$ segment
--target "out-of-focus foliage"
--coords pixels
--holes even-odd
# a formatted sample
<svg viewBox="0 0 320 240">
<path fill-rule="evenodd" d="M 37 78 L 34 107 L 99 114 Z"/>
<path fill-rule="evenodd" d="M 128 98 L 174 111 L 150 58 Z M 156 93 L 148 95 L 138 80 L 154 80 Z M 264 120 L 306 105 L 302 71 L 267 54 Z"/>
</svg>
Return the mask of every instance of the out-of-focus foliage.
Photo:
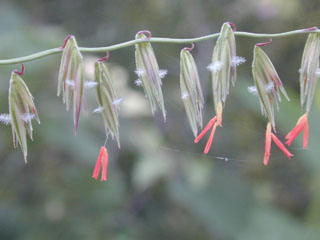
<svg viewBox="0 0 320 240">
<path fill-rule="evenodd" d="M 179 88 L 179 51 L 184 46 L 172 44 L 152 44 L 160 66 L 169 69 L 162 86 L 168 121 L 164 123 L 160 112 L 153 119 L 149 106 L 142 89 L 134 85 L 135 77 L 134 47 L 112 52 L 108 63 L 118 97 L 123 98 L 119 113 L 121 150 L 118 150 L 116 142 L 107 141 L 110 163 L 107 183 L 101 183 L 92 179 L 91 174 L 100 147 L 105 141 L 104 125 L 99 114 L 92 114 L 92 110 L 97 107 L 94 89 L 85 90 L 86 97 L 77 136 L 74 136 L 72 114 L 66 112 L 61 100 L 56 95 L 60 56 L 56 55 L 26 63 L 26 71 L 23 78 L 31 91 L 41 120 L 41 125 L 34 125 L 34 142 L 28 142 L 28 164 L 24 163 L 21 151 L 13 149 L 10 126 L 0 125 L 0 239 L 131 239 L 244 239 L 318 239 L 320 226 L 320 178 L 319 143 L 320 95 L 316 93 L 309 118 L 311 131 L 309 150 L 301 150 L 299 140 L 290 148 L 296 156 L 289 161 L 278 150 L 272 153 L 268 167 L 263 166 L 264 135 L 266 120 L 260 114 L 258 98 L 249 94 L 246 87 L 253 84 L 251 69 L 253 45 L 260 40 L 237 37 L 237 55 L 247 57 L 247 62 L 238 68 L 238 79 L 235 88 L 231 88 L 229 98 L 224 110 L 223 128 L 216 134 L 211 154 L 205 157 L 201 155 L 203 144 L 193 145 L 193 138 L 184 109 Z M 319 1 L 282 0 L 196 1 L 187 0 L 135 1 L 47 0 L 1 0 L 0 5 L 0 59 L 16 57 L 63 45 L 64 38 L 69 34 L 75 35 L 80 46 L 105 46 L 134 38 L 136 32 L 145 29 L 152 31 L 154 37 L 194 37 L 220 31 L 221 24 L 226 21 L 235 22 L 239 30 L 254 32 L 267 32 L 274 33 L 319 25 Z M 294 125 L 302 112 L 299 103 L 299 69 L 306 36 L 274 39 L 273 43 L 264 49 L 275 66 L 291 100 L 280 103 L 280 112 L 275 114 L 278 136 L 283 138 Z M 197 64 L 205 100 L 203 121 L 207 121 L 214 111 L 211 93 L 210 73 L 206 69 L 210 61 L 215 40 L 198 43 L 192 53 Z M 8 113 L 8 91 L 10 74 L 13 69 L 20 69 L 20 65 L 0 66 L 0 113 Z M 86 80 L 93 80 L 95 59 L 104 55 L 95 56 L 84 54 Z"/>
</svg>

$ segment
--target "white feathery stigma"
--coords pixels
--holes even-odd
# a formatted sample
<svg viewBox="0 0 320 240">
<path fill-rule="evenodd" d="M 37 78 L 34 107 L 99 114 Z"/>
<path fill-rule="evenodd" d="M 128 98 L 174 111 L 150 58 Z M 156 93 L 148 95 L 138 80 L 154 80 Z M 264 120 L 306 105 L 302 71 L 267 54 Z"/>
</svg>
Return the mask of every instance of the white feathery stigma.
<svg viewBox="0 0 320 240">
<path fill-rule="evenodd" d="M 100 113 L 105 109 L 101 106 L 97 107 L 99 108 L 94 109 L 93 113 Z"/>
<path fill-rule="evenodd" d="M 208 70 L 215 73 L 216 72 L 220 71 L 223 65 L 224 64 L 220 61 L 216 61 L 214 62 L 209 64 L 207 67 Z"/>
<path fill-rule="evenodd" d="M 240 66 L 238 65 L 242 64 L 246 62 L 246 59 L 244 57 L 240 56 L 234 56 L 232 59 L 232 65 L 235 66 Z"/>
<path fill-rule="evenodd" d="M 123 100 L 122 98 L 117 98 L 119 99 L 115 99 L 112 103 L 114 105 L 120 105 Z"/>
<path fill-rule="evenodd" d="M 265 88 L 265 91 L 268 93 L 272 92 L 274 89 L 274 84 L 275 83 L 271 82 L 270 83 L 269 82 Z"/>
<path fill-rule="evenodd" d="M 158 73 L 160 78 L 162 79 L 163 78 L 167 75 L 168 71 L 167 69 L 159 69 Z"/>
<path fill-rule="evenodd" d="M 145 71 L 143 69 L 139 68 L 135 70 L 135 74 L 139 77 L 140 77 L 145 74 Z"/>
<path fill-rule="evenodd" d="M 9 125 L 11 122 L 11 116 L 8 114 L 0 114 L 0 122 L 6 125 Z"/>
<path fill-rule="evenodd" d="M 66 84 L 69 86 L 74 87 L 75 86 L 75 82 L 73 80 L 67 79 L 66 80 Z"/>
<path fill-rule="evenodd" d="M 184 100 L 190 97 L 191 96 L 187 93 L 189 92 L 183 92 L 181 98 Z"/>
<path fill-rule="evenodd" d="M 21 119 L 26 123 L 28 123 L 35 118 L 35 115 L 30 113 L 25 113 L 21 115 Z"/>
<path fill-rule="evenodd" d="M 91 81 L 85 81 L 84 83 L 84 87 L 87 88 L 93 88 L 97 86 L 99 84 L 97 82 Z"/>
<path fill-rule="evenodd" d="M 249 93 L 255 95 L 257 95 L 258 94 L 256 86 L 249 86 L 248 89 Z"/>
<path fill-rule="evenodd" d="M 142 86 L 142 80 L 140 79 L 138 79 L 134 81 L 134 84 L 137 86 Z"/>
</svg>

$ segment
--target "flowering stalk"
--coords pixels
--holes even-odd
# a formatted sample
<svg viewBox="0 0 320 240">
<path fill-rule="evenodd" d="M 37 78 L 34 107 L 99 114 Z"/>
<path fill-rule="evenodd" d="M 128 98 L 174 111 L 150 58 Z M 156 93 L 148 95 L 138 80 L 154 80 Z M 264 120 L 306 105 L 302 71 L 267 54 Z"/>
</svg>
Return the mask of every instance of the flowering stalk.
<svg viewBox="0 0 320 240">
<path fill-rule="evenodd" d="M 184 39 L 152 38 L 149 31 L 138 32 L 134 40 L 107 47 L 97 48 L 79 48 L 73 35 L 69 35 L 66 39 L 63 46 L 20 58 L 4 60 L 0 60 L 0 65 L 30 61 L 50 55 L 62 52 L 62 56 L 58 82 L 58 96 L 62 93 L 68 111 L 72 99 L 74 106 L 74 120 L 75 132 L 77 132 L 81 107 L 84 86 L 97 88 L 99 107 L 94 111 L 103 113 L 106 128 L 106 132 L 116 137 L 119 145 L 119 123 L 117 109 L 114 105 L 118 105 L 122 99 L 116 99 L 108 72 L 102 63 L 107 57 L 100 59 L 96 65 L 96 82 L 90 82 L 84 83 L 84 69 L 81 52 L 93 52 L 110 51 L 130 46 L 136 45 L 136 72 L 139 78 L 135 83 L 142 86 L 154 112 L 157 106 L 161 109 L 164 120 L 166 116 L 161 87 L 161 80 L 168 71 L 160 70 L 150 43 L 154 42 L 169 43 L 192 43 L 214 38 L 218 38 L 212 57 L 212 61 L 208 67 L 211 72 L 213 93 L 216 116 L 211 119 L 207 125 L 195 140 L 195 144 L 212 128 L 209 138 L 204 150 L 205 155 L 209 152 L 217 126 L 222 126 L 222 113 L 229 90 L 230 81 L 235 85 L 236 75 L 236 67 L 245 61 L 244 58 L 236 56 L 235 36 L 243 36 L 260 38 L 271 37 L 282 37 L 300 34 L 310 33 L 306 45 L 303 56 L 300 73 L 301 97 L 301 105 L 306 104 L 307 111 L 298 121 L 295 128 L 285 137 L 289 146 L 302 130 L 304 131 L 303 148 L 307 147 L 309 134 L 308 115 L 320 73 L 319 65 L 320 45 L 320 32 L 317 27 L 276 34 L 260 34 L 241 32 L 237 32 L 234 24 L 228 22 L 223 24 L 221 32 L 197 38 Z M 259 97 L 262 111 L 268 118 L 264 163 L 267 164 L 270 154 L 272 140 L 289 158 L 293 155 L 287 150 L 279 139 L 271 132 L 272 128 L 275 132 L 274 109 L 274 103 L 278 107 L 281 92 L 288 98 L 281 81 L 270 60 L 260 47 L 270 44 L 266 43 L 256 44 L 254 51 L 254 58 L 252 70 L 256 87 L 250 87 L 249 92 L 256 92 Z M 30 121 L 34 118 L 39 119 L 33 102 L 33 98 L 23 80 L 19 76 L 23 75 L 24 65 L 21 71 L 13 71 L 10 82 L 9 95 L 9 108 L 10 114 L 0 114 L 0 122 L 12 125 L 14 145 L 20 144 L 26 161 L 27 151 L 26 134 L 32 139 L 32 126 Z M 185 48 L 181 53 L 181 84 L 182 96 L 193 133 L 197 135 L 197 125 L 202 125 L 201 111 L 203 106 L 203 101 L 197 69 L 189 48 Z M 97 179 L 102 165 L 102 181 L 107 180 L 107 172 L 108 156 L 106 148 L 102 146 L 93 175 Z M 187 100 L 190 96 L 191 101 Z"/>
<path fill-rule="evenodd" d="M 93 178 L 97 180 L 98 179 L 101 168 L 102 166 L 101 177 L 100 181 L 107 181 L 108 160 L 108 154 L 107 150 L 103 145 L 100 150 L 100 152 L 97 159 L 93 172 L 92 177 Z"/>
<path fill-rule="evenodd" d="M 194 43 L 217 38 L 220 36 L 220 33 L 211 34 L 194 38 L 185 38 L 181 39 L 175 38 L 164 38 L 154 37 L 147 39 L 136 39 L 104 47 L 95 47 L 91 48 L 87 47 L 79 47 L 79 50 L 83 53 L 88 53 L 113 51 L 124 48 L 128 47 L 133 46 L 138 43 L 145 42 L 161 43 L 182 44 Z M 273 34 L 261 33 L 255 33 L 238 31 L 234 32 L 235 36 L 245 37 L 252 38 L 279 38 L 307 34 L 311 32 L 320 33 L 320 30 L 316 27 L 311 27 L 311 28 L 295 30 L 291 31 Z M 60 54 L 63 50 L 60 48 L 54 48 L 22 57 L 2 60 L 0 60 L 0 65 L 5 65 L 21 63 L 31 61 L 55 54 Z"/>
</svg>

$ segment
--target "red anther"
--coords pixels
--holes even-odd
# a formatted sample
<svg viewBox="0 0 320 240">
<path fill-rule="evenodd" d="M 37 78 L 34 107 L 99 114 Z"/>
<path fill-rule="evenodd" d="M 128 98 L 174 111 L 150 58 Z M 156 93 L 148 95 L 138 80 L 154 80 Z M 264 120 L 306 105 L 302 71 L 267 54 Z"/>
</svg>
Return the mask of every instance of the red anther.
<svg viewBox="0 0 320 240">
<path fill-rule="evenodd" d="M 64 49 L 68 41 L 72 36 L 73 38 L 73 35 L 68 35 L 65 40 L 64 43 L 64 45 L 60 47 L 60 49 Z"/>
<path fill-rule="evenodd" d="M 276 136 L 275 134 L 271 133 L 271 137 L 273 141 L 277 146 L 289 159 L 293 156 L 294 156 L 284 145 Z"/>
<path fill-rule="evenodd" d="M 234 33 L 237 29 L 236 24 L 231 22 L 227 22 L 232 28 Z"/>
<path fill-rule="evenodd" d="M 21 64 L 21 71 L 15 70 L 13 72 L 21 76 L 22 75 L 24 74 L 25 68 L 24 64 Z"/>
<path fill-rule="evenodd" d="M 217 122 L 215 123 L 214 124 L 208 140 L 204 150 L 204 154 L 207 154 L 209 151 L 212 145 L 213 140 L 216 129 L 217 125 L 218 126 Z"/>
<path fill-rule="evenodd" d="M 152 33 L 148 30 L 144 30 L 140 31 L 136 34 L 145 34 L 149 35 L 147 36 L 147 40 L 150 40 L 151 36 L 152 38 Z"/>
<path fill-rule="evenodd" d="M 318 27 L 315 26 L 313 27 L 302 30 L 308 32 L 310 31 L 310 32 L 318 30 Z"/>
<path fill-rule="evenodd" d="M 102 62 L 107 61 L 108 60 L 110 55 L 109 52 L 106 52 L 106 56 L 102 58 L 97 60 L 97 61 Z"/>
<path fill-rule="evenodd" d="M 198 143 L 203 137 L 210 129 L 215 123 L 217 121 L 217 117 L 216 116 L 214 117 L 209 121 L 207 125 L 202 131 L 196 138 L 194 141 L 194 143 Z"/>
<path fill-rule="evenodd" d="M 185 47 L 184 50 L 189 51 L 189 52 L 193 50 L 195 46 L 195 45 L 196 44 L 192 43 L 191 47 Z"/>
<path fill-rule="evenodd" d="M 271 42 L 272 44 L 272 39 L 270 38 L 268 42 L 261 43 L 257 43 L 256 46 L 262 47 L 260 46 L 266 46 L 270 44 Z"/>
</svg>

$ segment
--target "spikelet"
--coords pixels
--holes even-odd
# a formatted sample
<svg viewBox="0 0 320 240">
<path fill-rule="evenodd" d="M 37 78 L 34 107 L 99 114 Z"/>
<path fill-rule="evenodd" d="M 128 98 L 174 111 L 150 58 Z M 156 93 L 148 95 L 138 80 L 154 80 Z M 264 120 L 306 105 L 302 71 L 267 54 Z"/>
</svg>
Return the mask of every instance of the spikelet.
<svg viewBox="0 0 320 240">
<path fill-rule="evenodd" d="M 193 57 L 190 52 L 191 48 L 183 48 L 180 53 L 180 79 L 181 97 L 186 111 L 190 126 L 195 137 L 197 136 L 198 124 L 202 129 L 202 110 L 204 102 L 203 96 L 200 83 L 197 67 Z"/>
<path fill-rule="evenodd" d="M 70 105 L 71 100 L 73 100 L 74 116 L 74 123 L 75 133 L 77 133 L 82 102 L 84 87 L 84 67 L 82 54 L 80 52 L 76 40 L 74 36 L 68 36 L 63 50 L 60 67 L 58 81 L 58 85 L 57 94 L 59 97 L 62 91 L 63 101 L 66 105 L 67 112 L 69 111 Z"/>
<path fill-rule="evenodd" d="M 149 101 L 153 115 L 158 105 L 158 106 L 162 112 L 164 120 L 166 119 L 166 114 L 161 86 L 162 84 L 160 75 L 159 70 L 158 64 L 152 47 L 149 42 L 142 42 L 135 45 L 135 47 L 136 73 L 141 81 L 145 94 Z M 148 39 L 151 37 L 151 33 L 148 31 L 141 31 L 136 34 L 136 39 Z M 148 37 L 143 33 L 149 33 Z"/>
<path fill-rule="evenodd" d="M 236 61 L 236 45 L 233 30 L 230 23 L 224 23 L 221 28 L 220 34 L 213 51 L 212 60 L 210 64 L 207 68 L 211 71 L 212 83 L 213 96 L 214 100 L 215 110 L 217 114 L 219 124 L 221 124 L 222 115 L 222 109 L 225 103 L 227 95 L 229 94 L 229 89 L 230 81 L 235 85 L 236 77 L 236 66 L 238 65 Z"/>
<path fill-rule="evenodd" d="M 97 95 L 97 99 L 99 106 L 95 112 L 100 112 L 103 118 L 107 137 L 109 134 L 116 139 L 120 149 L 119 132 L 119 125 L 118 108 L 119 108 L 118 104 L 122 99 L 118 99 L 114 90 L 113 83 L 111 76 L 105 64 L 102 61 L 98 60 L 95 63 L 95 81 L 97 84 L 96 91 Z"/>
<path fill-rule="evenodd" d="M 260 102 L 262 114 L 266 116 L 274 129 L 275 129 L 274 108 L 275 104 L 279 111 L 279 103 L 281 100 L 280 91 L 289 102 L 289 98 L 277 73 L 271 61 L 264 51 L 259 47 L 267 44 L 256 44 L 254 48 L 254 57 L 252 65 L 252 71 L 253 77 L 257 92 Z"/>
<path fill-rule="evenodd" d="M 22 75 L 22 73 L 20 74 L 15 71 L 13 71 L 11 75 L 9 91 L 9 113 L 11 126 L 12 128 L 13 142 L 15 149 L 19 143 L 24 157 L 25 162 L 27 162 L 27 133 L 32 141 L 33 139 L 32 130 L 33 132 L 31 121 L 34 117 L 40 125 L 40 122 L 37 111 L 35 105 L 33 101 L 33 97 L 30 92 L 23 80 L 19 75 Z"/>
<path fill-rule="evenodd" d="M 308 148 L 309 129 L 308 120 L 308 116 L 313 100 L 316 89 L 317 84 L 319 80 L 320 74 L 319 62 L 320 52 L 320 33 L 310 33 L 306 42 L 304 49 L 301 63 L 300 74 L 300 93 L 301 107 L 306 106 L 306 113 L 300 117 L 295 127 L 288 133 L 286 137 L 287 141 L 286 144 L 290 146 L 302 131 L 304 132 L 303 137 L 303 148 Z"/>
<path fill-rule="evenodd" d="M 306 42 L 303 53 L 300 71 L 300 89 L 301 105 L 302 107 L 305 103 L 307 112 L 309 112 L 311 107 L 313 98 L 315 93 L 317 83 L 319 79 L 320 74 L 319 69 L 320 45 L 320 33 L 310 33 Z"/>
</svg>

